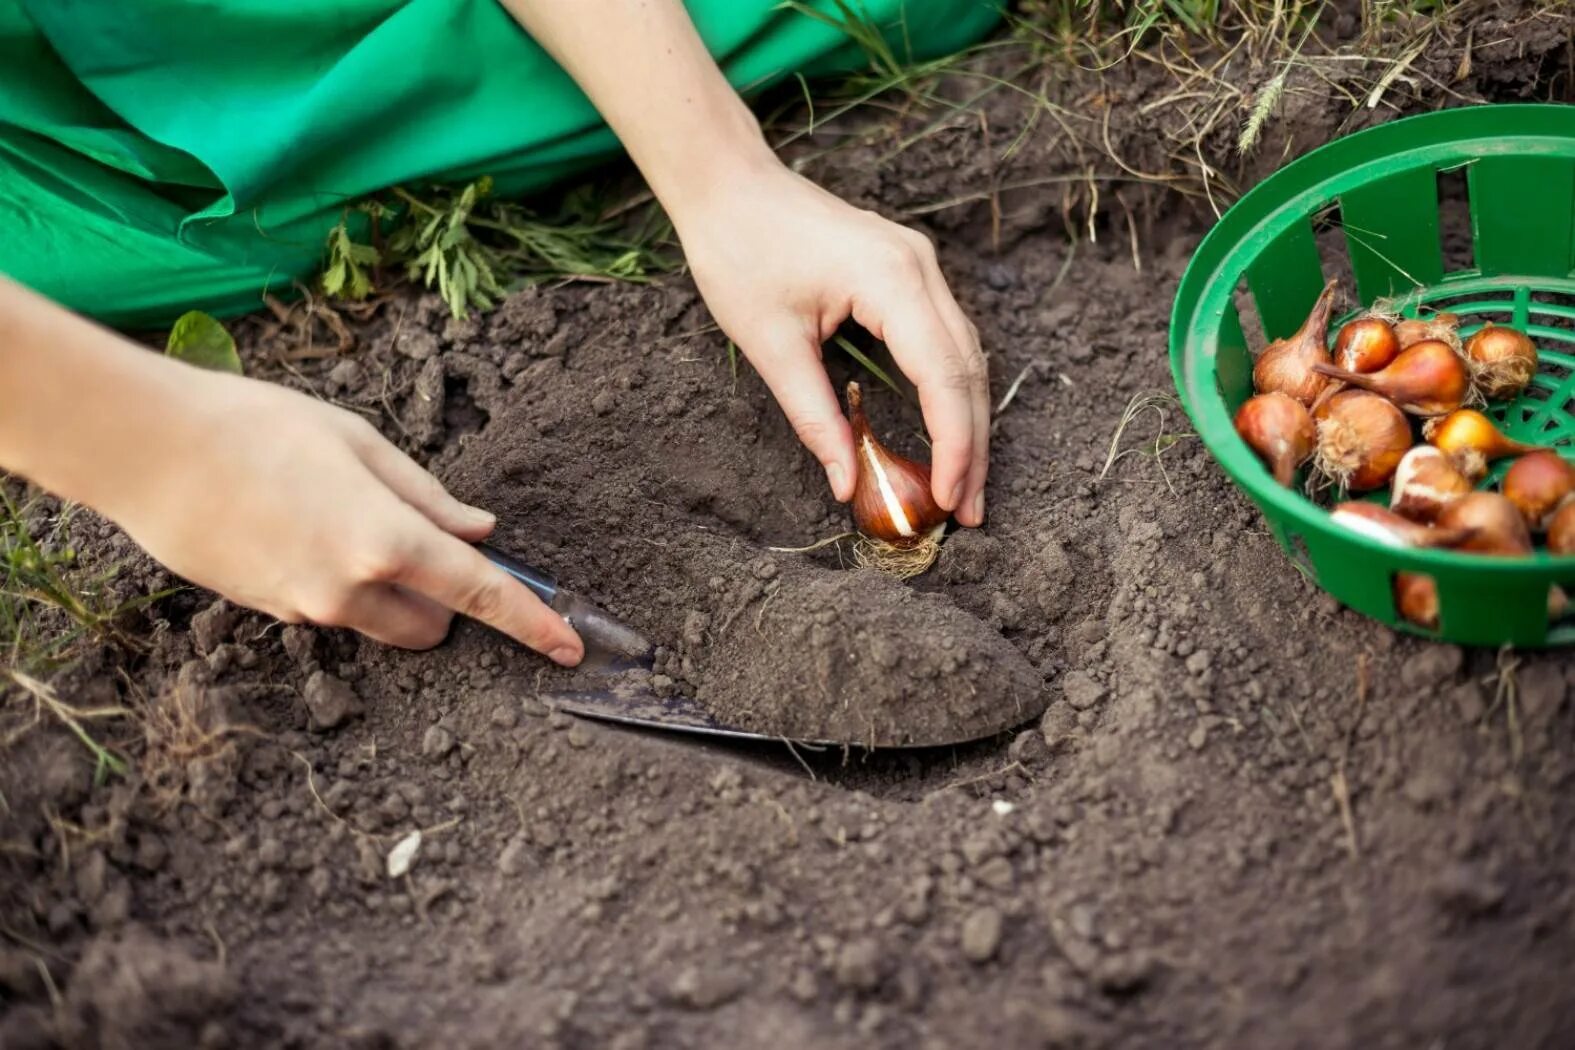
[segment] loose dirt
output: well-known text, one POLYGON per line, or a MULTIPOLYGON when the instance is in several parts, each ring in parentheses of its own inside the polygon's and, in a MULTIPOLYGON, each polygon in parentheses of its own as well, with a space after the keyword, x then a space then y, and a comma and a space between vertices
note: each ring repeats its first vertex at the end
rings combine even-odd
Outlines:
MULTIPOLYGON (((125 623, 143 653, 105 645, 52 683, 70 704, 133 708, 139 720, 93 725, 135 758, 135 772, 96 783, 87 751, 48 722, 16 736, 0 762, 0 1047, 1187 1047, 1563 1047, 1575 1020, 1567 976, 1575 962, 1575 727, 1567 656, 1466 651, 1398 636, 1338 607, 1294 569, 1170 404, 1139 414, 1106 470, 1117 421, 1134 396, 1167 391, 1166 329, 1171 292, 1212 215, 1201 187, 1120 198, 1108 181, 1095 214, 1061 188, 1003 189, 1016 178, 1082 177, 1066 138, 1037 122, 1004 168, 1001 137, 1029 122, 1031 98, 1005 91, 907 150, 878 134, 815 159, 809 171, 858 203, 924 223, 991 357, 996 418, 987 527, 952 534, 934 571, 906 585, 854 568, 839 547, 782 554, 846 530, 848 521, 753 371, 736 369, 688 280, 521 290, 488 317, 455 323, 433 296, 404 292, 353 323, 354 349, 282 365, 283 341, 263 316, 240 326, 248 366, 365 413, 464 496, 501 514, 500 542, 544 564, 661 644, 653 688, 682 692, 750 727, 792 735, 812 724, 849 735, 1049 704, 1017 731, 965 747, 905 753, 723 746, 624 731, 551 712, 536 697, 578 681, 471 623, 430 654, 391 652, 341 632, 280 625, 187 589, 125 623), (388 853, 420 831, 409 873, 390 878, 388 853)), ((1461 97, 1569 97, 1567 15, 1479 15, 1474 69, 1457 81, 1460 50, 1428 53, 1396 87, 1440 106, 1461 97)), ((1056 89, 1064 107, 1106 107, 1115 152, 1173 174, 1143 106, 1178 89, 1169 72, 1138 61, 1056 89)), ((1330 91, 1296 98, 1240 179, 1335 133, 1351 104, 1330 91)), ((83 513, 69 531, 90 564, 120 562, 128 594, 172 583, 111 527, 83 513)), ((903 452, 922 455, 916 408, 867 381, 873 424, 903 452)), ((12 696, 0 734, 23 728, 33 709, 12 696)), ((1225 171, 1237 122, 1204 155, 1225 171)), ((828 367, 840 385, 857 367, 828 347, 828 367)))

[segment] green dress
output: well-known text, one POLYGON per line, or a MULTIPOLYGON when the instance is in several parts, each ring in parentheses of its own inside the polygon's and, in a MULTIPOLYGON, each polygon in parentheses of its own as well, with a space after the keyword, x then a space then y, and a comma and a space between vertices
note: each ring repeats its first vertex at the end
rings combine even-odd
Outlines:
MULTIPOLYGON (((583 93, 493 0, 0 0, 0 271, 74 309, 121 326, 160 325, 191 307, 227 314, 256 308, 265 290, 285 288, 320 267, 325 237, 348 203, 395 184, 491 177, 501 193, 532 191, 615 154, 618 144, 583 93)), ((745 91, 762 88, 796 71, 811 74, 857 68, 865 61, 841 30, 766 0, 688 0, 691 16, 732 83, 745 91)), ((981 38, 999 19, 999 0, 850 0, 917 57, 945 54, 981 38)), ((835 0, 818 4, 835 17, 835 0)))

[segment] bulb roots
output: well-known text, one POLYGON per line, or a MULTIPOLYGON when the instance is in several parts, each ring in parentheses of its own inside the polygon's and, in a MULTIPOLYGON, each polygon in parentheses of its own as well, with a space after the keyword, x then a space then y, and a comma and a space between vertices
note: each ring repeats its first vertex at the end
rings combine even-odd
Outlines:
POLYGON ((913 578, 927 571, 937 559, 941 550, 944 527, 943 522, 923 535, 917 542, 902 546, 897 546, 880 539, 861 534, 853 541, 852 552, 855 564, 862 568, 868 568, 902 579, 913 578))

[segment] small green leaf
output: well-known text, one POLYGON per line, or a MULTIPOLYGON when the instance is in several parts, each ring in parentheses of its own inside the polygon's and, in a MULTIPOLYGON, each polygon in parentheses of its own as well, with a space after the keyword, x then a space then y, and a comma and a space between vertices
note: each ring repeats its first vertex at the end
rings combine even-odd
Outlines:
POLYGON ((872 374, 876 378, 893 391, 907 400, 908 396, 886 371, 866 354, 846 338, 840 334, 833 337, 835 342, 840 348, 872 374))
POLYGON ((201 311, 189 311, 177 320, 169 335, 166 350, 167 355, 202 368, 241 374, 243 369, 233 338, 215 318, 201 311))

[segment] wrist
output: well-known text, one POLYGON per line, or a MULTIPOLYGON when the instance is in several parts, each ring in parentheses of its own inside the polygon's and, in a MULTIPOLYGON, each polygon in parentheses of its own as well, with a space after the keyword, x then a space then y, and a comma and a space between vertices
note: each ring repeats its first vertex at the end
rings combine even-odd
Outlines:
POLYGON ((725 98, 717 99, 707 118, 693 122, 691 133, 681 136, 681 141, 668 141, 650 157, 635 157, 653 192, 682 236, 695 219, 742 184, 787 171, 769 145, 753 114, 737 96, 728 91, 725 98))
POLYGON ((18 471, 49 491, 92 508, 118 522, 125 509, 159 498, 160 480, 200 437, 199 407, 205 396, 201 371, 115 338, 101 347, 87 347, 86 362, 95 378, 82 383, 79 375, 73 394, 51 407, 52 419, 25 440, 15 454, 18 471))

